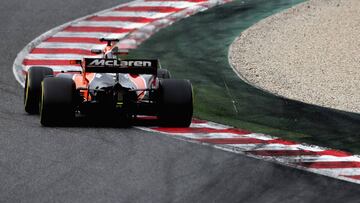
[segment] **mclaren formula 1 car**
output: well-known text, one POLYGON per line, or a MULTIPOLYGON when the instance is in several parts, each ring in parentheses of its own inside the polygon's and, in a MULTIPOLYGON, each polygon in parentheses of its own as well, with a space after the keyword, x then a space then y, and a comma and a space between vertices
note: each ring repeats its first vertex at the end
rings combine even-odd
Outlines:
MULTIPOLYGON (((179 127, 186 127, 190 125, 193 111, 193 96, 191 83, 187 80, 170 78, 170 73, 165 69, 161 69, 158 60, 131 59, 121 60, 119 56, 115 57, 110 57, 106 54, 100 58, 85 58, 82 60, 74 60, 73 63, 80 64, 82 68, 82 72, 63 72, 55 75, 52 69, 47 67, 30 67, 26 76, 24 95, 24 99, 25 111, 31 114, 40 114, 40 121, 43 126, 51 126, 60 125, 74 121, 75 118, 83 116, 94 116, 100 118, 105 118, 117 119, 121 121, 129 122, 138 115, 146 115, 157 116, 160 125, 179 127)), ((118 54, 112 51, 113 56, 118 54)))

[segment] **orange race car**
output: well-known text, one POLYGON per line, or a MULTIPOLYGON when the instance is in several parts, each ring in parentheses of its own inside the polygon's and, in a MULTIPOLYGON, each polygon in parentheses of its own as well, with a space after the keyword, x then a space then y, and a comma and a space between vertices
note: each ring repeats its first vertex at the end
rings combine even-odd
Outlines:
MULTIPOLYGON (((40 121, 42 125, 47 126, 60 125, 71 122, 79 116, 95 116, 99 118, 105 117, 125 122, 130 122, 136 115, 147 115, 158 116, 161 125, 180 127, 186 127, 190 125, 193 111, 193 99, 192 86, 189 80, 177 79, 170 79, 170 73, 165 69, 161 69, 158 60, 131 59, 123 60, 119 59, 119 52, 112 48, 112 51, 105 53, 102 58, 85 58, 82 60, 77 60, 72 62, 81 65, 82 71, 77 73, 63 72, 55 76, 52 69, 47 67, 30 67, 26 76, 24 96, 25 111, 31 114, 35 114, 40 113, 40 121)), ((109 46, 111 46, 112 39, 100 39, 107 41, 109 46)), ((100 50, 91 50, 96 54, 100 50)))

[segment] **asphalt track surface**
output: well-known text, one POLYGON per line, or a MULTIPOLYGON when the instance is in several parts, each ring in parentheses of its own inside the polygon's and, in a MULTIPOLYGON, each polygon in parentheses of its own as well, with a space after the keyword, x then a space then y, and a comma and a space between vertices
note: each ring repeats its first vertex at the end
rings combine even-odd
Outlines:
POLYGON ((6 0, 0 2, 0 68, 0 129, 0 202, 170 202, 358 202, 360 198, 360 187, 357 185, 278 165, 218 150, 211 147, 177 140, 167 136, 131 129, 96 127, 45 128, 40 126, 38 117, 25 114, 22 101, 22 88, 16 81, 11 70, 12 64, 18 52, 29 42, 44 32, 56 26, 76 18, 119 4, 119 1, 111 0, 106 1, 86 0, 73 1, 69 0, 58 1, 52 0, 6 0))

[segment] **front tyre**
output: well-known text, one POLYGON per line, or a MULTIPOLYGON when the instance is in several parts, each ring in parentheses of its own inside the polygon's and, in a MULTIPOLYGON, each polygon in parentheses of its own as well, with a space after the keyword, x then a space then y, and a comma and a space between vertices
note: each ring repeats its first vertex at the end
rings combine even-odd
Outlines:
POLYGON ((43 126, 49 126, 62 125, 70 123, 74 120, 75 116, 76 94, 76 87, 74 82, 72 79, 66 78, 50 77, 52 78, 45 78, 42 83, 42 93, 40 103, 40 121, 43 126))
POLYGON ((43 67, 30 67, 26 76, 25 82, 24 95, 24 103, 25 111, 30 114, 38 114, 39 112, 39 104, 41 93, 41 83, 45 77, 49 76, 53 76, 53 71, 51 68, 43 67))
POLYGON ((160 93, 159 108, 159 117, 161 124, 165 126, 178 127, 188 127, 191 123, 193 112, 193 99, 192 86, 189 80, 171 79, 164 79, 160 81, 159 89, 160 93))

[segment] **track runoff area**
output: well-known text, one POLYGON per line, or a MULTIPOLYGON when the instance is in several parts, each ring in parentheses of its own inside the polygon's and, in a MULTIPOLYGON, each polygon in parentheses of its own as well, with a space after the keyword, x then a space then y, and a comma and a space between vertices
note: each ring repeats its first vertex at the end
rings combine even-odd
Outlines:
MULTIPOLYGON (((122 39, 117 45, 122 49, 136 49, 142 42, 161 29, 168 26, 177 21, 215 6, 230 2, 230 0, 137 0, 117 6, 113 8, 84 17, 57 27, 43 34, 26 46, 18 55, 14 63, 13 70, 15 76, 19 83, 24 87, 24 77, 29 67, 34 66, 44 66, 51 67, 55 72, 81 70, 79 66, 71 64, 70 60, 79 59, 91 55, 91 49, 104 49, 106 45, 98 40, 103 37, 122 39)), ((221 150, 242 154, 255 158, 269 161, 295 168, 355 183, 360 183, 360 156, 340 151, 284 140, 264 134, 255 133, 211 122, 194 119, 190 128, 135 127, 142 130, 165 134, 182 140, 210 145, 221 150)), ((157 119, 150 117, 141 117, 138 119, 157 119)))

